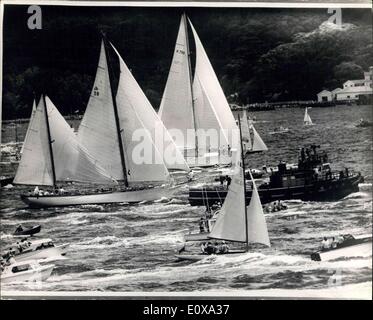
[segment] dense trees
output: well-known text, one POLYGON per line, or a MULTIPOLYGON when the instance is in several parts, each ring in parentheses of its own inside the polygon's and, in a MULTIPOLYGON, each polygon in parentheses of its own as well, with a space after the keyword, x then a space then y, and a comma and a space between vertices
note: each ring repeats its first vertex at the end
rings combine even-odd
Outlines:
MULTIPOLYGON (((173 52, 181 11, 177 9, 153 8, 146 9, 130 8, 42 7, 43 17, 43 30, 27 30, 27 6, 6 6, 4 17, 4 66, 3 89, 3 118, 29 117, 33 95, 48 94, 62 112, 66 114, 79 110, 83 112, 87 103, 96 70, 100 43, 100 31, 103 30, 118 49, 154 107, 158 108, 165 84, 173 52)), ((326 9, 319 10, 221 9, 188 9, 187 13, 198 32, 227 96, 239 103, 301 99, 315 99, 316 93, 325 88, 332 89, 342 85, 345 80, 363 77, 361 73, 373 64, 371 13, 367 10, 343 10, 343 29, 327 22, 328 16, 326 9)), ((111 58, 117 78, 118 68, 114 53, 111 58)))

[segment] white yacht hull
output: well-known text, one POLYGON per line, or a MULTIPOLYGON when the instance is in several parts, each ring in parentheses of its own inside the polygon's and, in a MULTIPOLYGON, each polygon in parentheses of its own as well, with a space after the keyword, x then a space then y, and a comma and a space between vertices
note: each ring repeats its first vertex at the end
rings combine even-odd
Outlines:
POLYGON ((345 247, 333 249, 334 250, 324 251, 320 251, 314 254, 315 255, 313 260, 320 261, 328 261, 342 258, 357 257, 367 256, 372 255, 372 242, 370 241, 371 242, 362 243, 345 247))
POLYGON ((136 203, 144 201, 152 201, 157 200, 163 197, 168 197, 173 194, 172 189, 159 187, 160 188, 153 188, 140 190, 122 191, 107 193, 102 193, 82 195, 69 195, 33 196, 21 196, 21 199, 27 204, 32 207, 44 207, 67 206, 90 204, 126 203, 136 203))
POLYGON ((0 281, 2 284, 20 282, 28 282, 32 281, 35 282, 39 281, 43 281, 50 277, 51 274, 54 268, 54 265, 44 265, 46 266, 42 266, 37 269, 28 270, 23 272, 7 274, 2 274, 1 277, 1 281, 0 281))
POLYGON ((51 258, 65 255, 67 251, 69 244, 62 244, 64 245, 60 245, 52 247, 39 250, 31 251, 22 253, 15 256, 14 257, 14 258, 17 262, 29 260, 34 259, 36 260, 43 259, 51 258))

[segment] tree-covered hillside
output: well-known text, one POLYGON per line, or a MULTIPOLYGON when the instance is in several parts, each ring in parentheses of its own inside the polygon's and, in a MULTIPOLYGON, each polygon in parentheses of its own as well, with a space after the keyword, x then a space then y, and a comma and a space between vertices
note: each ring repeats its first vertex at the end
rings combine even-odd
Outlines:
MULTIPOLYGON (((105 31, 110 41, 116 46, 153 105, 158 108, 167 77, 173 52, 181 14, 183 10, 175 8, 136 8, 42 7, 42 30, 28 30, 27 25, 27 6, 5 6, 4 21, 3 109, 3 118, 29 117, 34 92, 37 97, 42 93, 47 93, 64 115, 79 110, 83 112, 87 103, 96 71, 100 44, 100 30, 105 31)), ((364 70, 373 64, 371 10, 343 9, 343 28, 327 23, 329 16, 326 9, 311 10, 287 9, 193 9, 186 10, 197 31, 226 94, 238 93, 237 103, 307 99, 315 99, 316 93, 325 88, 334 89, 348 79, 361 78, 364 70)), ((113 53, 112 58, 114 69, 118 73, 117 62, 113 53)))

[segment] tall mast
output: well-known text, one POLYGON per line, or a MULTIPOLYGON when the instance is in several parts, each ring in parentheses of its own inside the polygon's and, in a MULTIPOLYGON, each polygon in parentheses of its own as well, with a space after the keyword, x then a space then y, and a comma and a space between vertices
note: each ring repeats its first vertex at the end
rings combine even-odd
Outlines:
POLYGON ((56 187, 56 179, 55 168, 53 151, 52 144, 54 141, 55 140, 51 141, 50 127, 49 124, 48 113, 45 99, 45 95, 42 95, 43 102, 44 108, 45 118, 47 130, 48 140, 49 150, 50 158, 52 169, 52 174, 53 184, 54 190, 56 187))
POLYGON ((189 45, 188 31, 188 27, 187 20, 185 12, 184 12, 182 16, 184 24, 185 29, 186 45, 187 54, 189 71, 190 84, 192 103, 192 108, 193 120, 195 135, 195 141, 196 155, 198 158, 198 138, 196 132, 197 132, 197 128, 195 112, 194 94, 193 91, 193 81, 191 63, 191 57, 189 45))
MULTIPOLYGON (((112 84, 110 80, 110 85, 113 104, 114 110, 115 120, 117 132, 120 155, 123 173, 123 177, 125 186, 128 187, 128 181, 126 168, 125 161, 124 152, 121 133, 122 133, 123 129, 120 128, 120 123, 118 114, 118 110, 112 84)), ((105 34, 101 31, 102 35, 104 44, 105 53, 108 67, 109 77, 109 79, 113 79, 113 75, 109 56, 107 42, 105 34)))
POLYGON ((245 224, 246 244, 246 253, 249 249, 248 234, 248 223, 247 210, 246 191, 246 185, 245 172, 244 155, 242 141, 242 135, 241 128, 240 115, 238 115, 238 120, 240 135, 241 156, 242 167, 243 175, 243 179, 244 199, 244 204, 245 224))

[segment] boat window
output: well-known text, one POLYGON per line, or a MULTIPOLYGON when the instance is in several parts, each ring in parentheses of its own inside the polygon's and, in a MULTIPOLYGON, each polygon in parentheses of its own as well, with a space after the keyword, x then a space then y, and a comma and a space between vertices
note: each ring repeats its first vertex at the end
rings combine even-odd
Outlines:
POLYGON ((12 270, 13 273, 19 273, 17 272, 27 271, 29 269, 29 265, 27 264, 23 265, 21 265, 13 267, 12 270))

